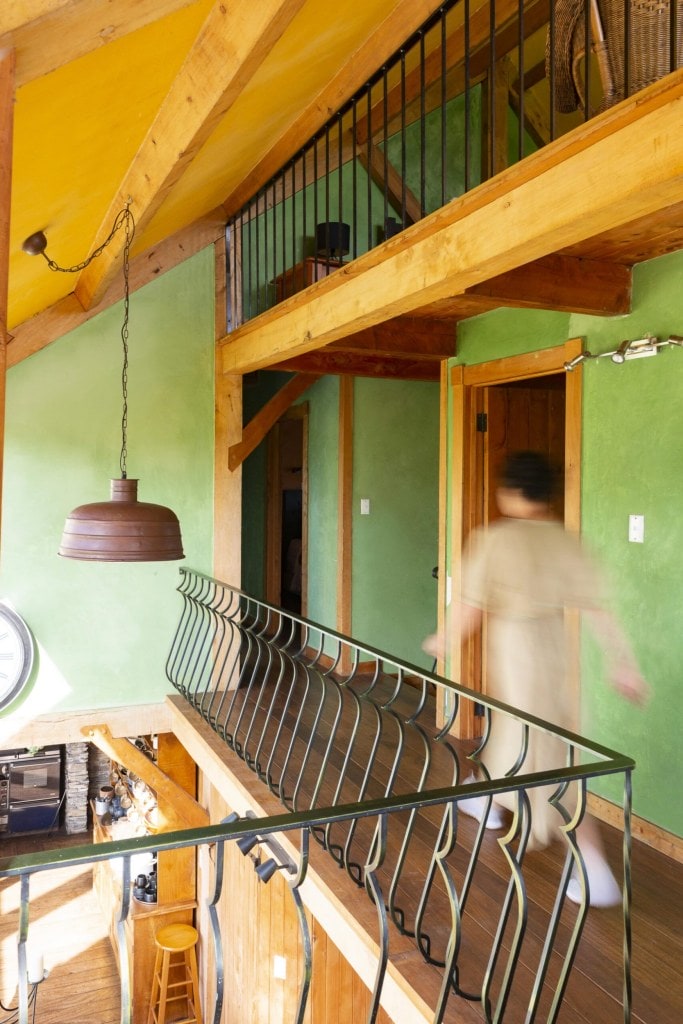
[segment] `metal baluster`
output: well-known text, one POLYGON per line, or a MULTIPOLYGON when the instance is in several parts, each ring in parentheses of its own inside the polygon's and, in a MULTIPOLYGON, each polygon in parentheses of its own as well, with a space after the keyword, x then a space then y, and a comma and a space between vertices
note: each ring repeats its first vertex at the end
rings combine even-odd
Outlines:
POLYGON ((373 1024, 377 1019, 380 1007, 381 994, 387 967, 389 945, 388 922, 382 891, 377 876, 377 872, 383 861, 386 853, 387 825, 387 814, 380 814, 376 832, 376 840, 372 845, 373 852, 372 857, 366 865, 364 871, 364 883, 366 890, 376 907, 379 931, 379 942, 380 952, 372 997, 367 1019, 368 1024, 373 1024))

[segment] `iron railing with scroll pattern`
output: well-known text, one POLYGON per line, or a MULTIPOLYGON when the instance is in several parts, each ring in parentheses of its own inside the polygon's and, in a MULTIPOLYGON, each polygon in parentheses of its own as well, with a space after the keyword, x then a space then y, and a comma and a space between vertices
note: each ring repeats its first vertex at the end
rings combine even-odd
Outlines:
POLYGON ((552 0, 446 0, 404 44, 228 221, 228 332, 339 267, 346 257, 353 259, 621 100, 682 65, 683 5, 676 0, 552 0), (322 233, 322 246, 317 243, 318 224, 348 225, 348 245, 334 243, 334 230, 322 233))
POLYGON ((244 853, 255 837, 270 851, 275 865, 285 867, 300 926, 303 967, 295 1020, 299 1024, 306 1013, 313 960, 304 904, 311 836, 366 890, 377 911, 379 953, 368 1021, 377 1020, 395 931, 411 937, 425 961, 442 969, 440 993, 433 1007, 433 1021, 442 1022, 453 996, 480 1000, 486 1022, 512 1021, 507 1010, 524 960, 526 1020, 557 1021, 588 910, 588 885, 575 831, 585 812, 587 780, 610 774, 624 775, 623 974, 623 1021, 631 1020, 630 946, 630 759, 407 664, 253 598, 202 574, 181 568, 182 611, 168 659, 166 672, 176 689, 283 804, 283 815, 256 819, 232 815, 222 823, 202 828, 0 861, 0 878, 21 877, 18 1024, 28 1024, 29 1002, 26 968, 31 876, 49 868, 121 858, 123 894, 117 929, 121 970, 121 1024, 130 1023, 130 990, 125 928, 130 896, 131 857, 141 852, 216 843, 214 891, 207 897, 217 975, 212 1021, 220 1022, 225 981, 219 908, 225 842, 239 842, 244 853), (486 853, 485 817, 477 827, 459 817, 459 803, 474 794, 485 797, 487 813, 495 794, 513 794, 515 813, 496 846, 507 871, 488 952, 473 985, 471 965, 463 972, 462 958, 486 853), (566 855, 557 876, 543 881, 555 888, 540 931, 528 929, 535 899, 527 848, 534 817, 529 792, 546 786, 558 811, 558 838, 566 843, 566 855), (485 755, 487 739, 499 715, 519 723, 520 751, 506 776, 463 786, 464 769, 485 755), (562 742, 567 756, 541 773, 524 773, 524 755, 537 731, 551 732, 562 742), (475 750, 449 735, 464 704, 476 699, 484 707, 485 728, 475 750), (573 869, 582 881, 583 905, 567 912, 566 889, 573 869), (434 695, 448 695, 446 722, 436 727, 434 695), (277 839, 299 836, 294 857, 277 839), (571 783, 579 794, 570 802, 566 797, 571 783))
MULTIPOLYGON (((633 763, 627 758, 456 685, 195 572, 183 568, 180 589, 185 604, 167 663, 167 676, 180 693, 289 811, 300 817, 326 808, 327 820, 312 827, 312 834, 358 885, 364 885, 395 928, 413 938, 425 961, 443 967, 442 1005, 434 1009, 439 1021, 450 992, 469 995, 459 976, 458 955, 465 911, 476 878, 486 822, 485 815, 474 835, 459 827, 456 794, 484 794, 487 816, 494 793, 514 794, 514 814, 501 844, 508 868, 508 883, 482 989, 468 997, 482 999, 488 1021, 502 1020, 523 945, 531 897, 523 865, 534 821, 530 791, 546 792, 557 808, 558 838, 567 837, 567 853, 536 973, 528 1020, 536 1019, 551 959, 561 945, 557 938, 570 872, 578 869, 585 891, 587 884, 574 832, 585 810, 587 779, 622 772, 625 780, 624 883, 625 941, 624 1014, 630 1015, 630 776, 633 763), (519 748, 505 776, 462 787, 473 762, 483 764, 489 739, 499 718, 518 722, 519 748), (538 732, 555 734, 562 752, 557 762, 538 774, 525 771, 525 757, 538 732), (485 726, 477 743, 457 742, 452 734, 465 705, 476 701, 483 709, 485 726), (404 804, 371 826, 367 803, 396 799, 404 804), (435 785, 453 797, 431 802, 435 785), (447 708, 444 724, 436 725, 436 705, 447 708), (569 795, 571 780, 578 782, 578 801, 569 795), (344 817, 339 820, 332 809, 344 806, 344 817)), ((556 977, 546 1020, 556 1020, 585 918, 580 914, 562 953, 565 965, 556 977)))

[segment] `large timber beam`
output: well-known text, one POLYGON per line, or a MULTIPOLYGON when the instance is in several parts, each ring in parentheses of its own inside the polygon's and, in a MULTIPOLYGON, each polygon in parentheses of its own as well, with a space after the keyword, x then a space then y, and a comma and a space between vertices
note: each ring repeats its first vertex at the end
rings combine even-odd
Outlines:
POLYGON ((679 132, 683 101, 683 71, 678 71, 625 101, 460 198, 310 288, 303 306, 296 296, 238 329, 221 343, 223 372, 249 372, 323 347, 354 332, 452 296, 550 254, 655 213, 679 202, 683 183, 683 133, 679 132))
POLYGON ((317 380, 319 376, 308 374, 300 374, 288 381, 253 418, 243 430, 241 441, 230 446, 228 454, 228 464, 231 472, 238 468, 244 460, 258 445, 264 438, 270 429, 290 406, 317 380))
POLYGON ((394 320, 379 324, 352 335, 323 349, 295 358, 279 365, 276 369, 299 372, 432 381, 439 380, 441 362, 455 354, 455 334, 453 326, 449 322, 422 318, 401 317, 394 320))
MULTIPOLYGON (((8 367, 13 366, 32 355, 100 313, 123 297, 123 279, 116 281, 97 305, 85 310, 72 293, 37 315, 13 328, 8 349, 8 367)), ((211 244, 223 239, 225 224, 223 209, 216 209, 170 237, 146 250, 130 262, 130 289, 132 293, 181 263, 211 244)))
MULTIPOLYGON (((163 799, 163 820, 159 822, 162 830, 197 828, 207 825, 209 821, 209 816, 205 809, 143 753, 128 738, 115 738, 107 724, 94 724, 81 729, 83 736, 98 747, 108 757, 134 773, 163 799)), ((157 809, 162 813, 162 806, 157 809)))
MULTIPOLYGON (((116 193, 98 230, 92 247, 109 232, 117 214, 132 196, 132 213, 140 229, 145 228, 204 143, 233 104, 306 0, 261 0, 256 4, 227 4, 216 0, 193 46, 172 85, 116 193)), ((81 273, 74 292, 85 309, 99 301, 113 278, 125 241, 124 232, 118 232, 99 258, 81 273)))
POLYGON ((101 47, 105 41, 109 43, 181 8, 189 5, 193 0, 116 0, 115 12, 111 0, 6 0, 1 4, 0 23, 0 47, 13 46, 17 53, 16 88, 41 77, 101 47))
POLYGON ((630 311, 632 271, 629 267, 616 263, 551 254, 466 289, 467 297, 480 297, 495 301, 496 305, 530 308, 545 308, 558 311, 577 312, 595 315, 621 315, 630 311))
POLYGON ((7 322, 9 268, 9 247, 13 136, 15 51, 0 50, 0 510, 2 506, 6 389, 7 353, 8 345, 7 322))

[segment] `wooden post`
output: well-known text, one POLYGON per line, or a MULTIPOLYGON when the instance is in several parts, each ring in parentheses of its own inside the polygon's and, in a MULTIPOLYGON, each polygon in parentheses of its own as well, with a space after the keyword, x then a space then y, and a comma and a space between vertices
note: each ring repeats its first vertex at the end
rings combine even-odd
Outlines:
MULTIPOLYGON (((241 463, 232 472, 229 467, 229 448, 242 440, 242 376, 222 373, 220 350, 217 350, 215 376, 215 448, 214 471, 214 575, 224 582, 241 587, 242 495, 242 472, 241 463)), ((216 277, 215 330, 216 340, 225 334, 226 287, 226 262, 224 240, 220 239, 214 244, 216 277)))
MULTIPOLYGON (((353 490, 353 413, 354 377, 340 376, 339 410, 338 483, 337 585, 337 621, 336 628, 338 632, 350 636, 352 627, 352 512, 353 490)), ((340 664, 341 671, 348 671, 351 665, 350 652, 345 651, 340 664)))
POLYGON ((9 237, 13 140, 13 117, 15 58, 14 50, 0 51, 0 510, 2 506, 2 489, 4 454, 6 379, 8 334, 7 324, 9 258, 9 237))

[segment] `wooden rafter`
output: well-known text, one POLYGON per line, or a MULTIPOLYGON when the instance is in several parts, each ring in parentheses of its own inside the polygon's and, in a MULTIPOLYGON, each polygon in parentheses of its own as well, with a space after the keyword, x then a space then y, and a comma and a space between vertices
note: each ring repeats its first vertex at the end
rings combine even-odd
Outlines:
POLYGON ((0 48, 7 45, 15 47, 18 55, 16 81, 17 88, 93 51, 156 20, 190 4, 193 0, 116 0, 115 18, 111 0, 15 0, 6 0, 0 8, 0 48))
MULTIPOLYGON (((55 304, 13 329, 7 352, 8 366, 13 366, 42 349, 121 299, 123 292, 123 280, 114 283, 99 304, 85 311, 72 292, 55 304)), ((142 253, 130 262, 130 292, 134 292, 222 237, 225 226, 222 209, 213 211, 193 224, 142 253)))
POLYGON ((241 441, 230 446, 228 453, 228 466, 231 471, 235 471, 265 437, 270 429, 290 406, 318 379, 318 375, 310 374, 299 374, 286 383, 252 419, 248 425, 243 429, 241 441))
POLYGON ((377 145, 371 144, 369 161, 367 148, 360 149, 358 155, 360 162, 382 193, 386 195, 390 204, 399 211, 405 207, 408 225, 414 223, 421 218, 422 214, 421 206, 419 201, 407 186, 386 155, 386 151, 382 151, 377 145))
POLYGON ((10 216, 13 142, 14 89, 15 53, 11 51, 0 51, 0 510, 2 506, 2 499, 4 468, 4 450, 7 356, 8 341, 7 328, 10 216))
MULTIPOLYGON (((159 797, 163 797, 163 814, 164 820, 159 822, 162 830, 197 828, 207 825, 209 821, 209 814, 184 789, 158 768, 155 763, 126 738, 115 738, 106 724, 95 724, 82 729, 83 736, 104 752, 106 756, 133 772, 149 786, 159 797)), ((159 810, 161 813, 162 805, 160 800, 159 810)))
POLYGON ((503 305, 521 308, 545 308, 559 311, 578 312, 595 315, 622 315, 630 311, 632 273, 630 268, 621 264, 589 259, 579 259, 558 254, 551 254, 466 289, 467 297, 477 296, 493 300, 497 306, 503 305))
POLYGON ((285 362, 278 369, 299 372, 431 381, 439 379, 441 362, 455 354, 455 330, 448 322, 421 318, 400 317, 349 336, 324 348, 285 362))
MULTIPOLYGON (((304 0, 261 0, 258 4, 229 6, 219 0, 212 9, 119 187, 97 233, 92 249, 109 231, 116 215, 131 196, 134 216, 140 229, 148 224, 201 147, 233 104, 293 18, 303 6, 304 0)), ((100 256, 81 273, 74 293, 85 309, 97 302, 110 283, 125 241, 120 231, 100 256)))

